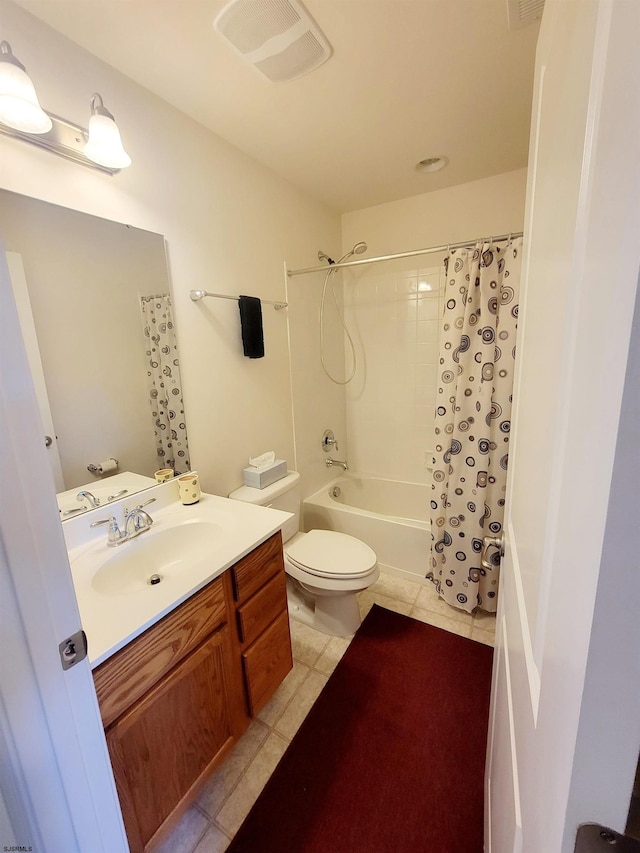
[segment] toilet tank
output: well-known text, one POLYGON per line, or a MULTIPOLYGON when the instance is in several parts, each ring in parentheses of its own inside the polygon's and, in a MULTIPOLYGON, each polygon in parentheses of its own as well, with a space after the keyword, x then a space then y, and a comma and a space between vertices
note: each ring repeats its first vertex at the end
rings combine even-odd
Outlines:
POLYGON ((243 486, 230 493, 229 498, 269 507, 287 512, 293 513, 294 517, 285 522, 282 528, 283 542, 287 542, 300 530, 301 492, 300 475, 296 472, 289 472, 285 477, 262 489, 247 486, 243 486))

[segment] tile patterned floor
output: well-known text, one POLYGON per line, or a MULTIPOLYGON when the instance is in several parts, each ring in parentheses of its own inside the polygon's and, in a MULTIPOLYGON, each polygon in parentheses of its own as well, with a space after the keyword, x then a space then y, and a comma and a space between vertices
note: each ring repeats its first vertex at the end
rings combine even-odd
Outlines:
MULTIPOLYGON (((197 800, 174 829, 156 849, 156 853, 223 853, 240 826, 329 677, 353 638, 332 638, 292 619, 291 628, 294 662, 293 669, 219 768, 210 777, 197 800)), ((470 615, 450 607, 438 597, 432 586, 410 581, 387 574, 382 574, 375 584, 359 596, 361 615, 366 615, 374 603, 487 645, 493 645, 496 618, 487 614, 470 615)))

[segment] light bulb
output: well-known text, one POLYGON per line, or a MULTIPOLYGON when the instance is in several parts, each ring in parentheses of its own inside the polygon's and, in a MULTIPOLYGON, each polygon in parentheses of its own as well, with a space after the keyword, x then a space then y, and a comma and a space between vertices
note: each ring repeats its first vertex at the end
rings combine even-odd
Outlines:
POLYGON ((99 164, 108 168, 117 169, 127 168, 132 163, 131 159, 124 149, 121 139, 119 130, 112 115, 104 106, 101 96, 96 93, 91 97, 91 106, 92 114, 90 118, 88 140, 84 148, 84 153, 86 157, 99 164))
POLYGON ((50 118, 41 108, 33 84, 22 65, 13 55, 8 41, 1 41, 0 46, 0 122, 19 131, 34 134, 43 134, 51 130, 52 122, 50 118))

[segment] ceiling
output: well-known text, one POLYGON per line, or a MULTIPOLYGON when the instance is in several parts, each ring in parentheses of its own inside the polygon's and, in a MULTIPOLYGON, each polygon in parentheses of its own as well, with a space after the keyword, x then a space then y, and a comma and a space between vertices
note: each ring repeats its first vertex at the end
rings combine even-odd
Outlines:
POLYGON ((331 44, 334 53, 326 63, 303 77, 284 83, 273 83, 240 59, 214 30, 213 19, 228 0, 17 0, 19 5, 339 213, 412 196, 523 167, 527 161, 537 23, 509 31, 506 0, 305 0, 304 4, 331 44), (421 173, 414 168, 419 160, 444 155, 451 160, 441 172, 421 173))

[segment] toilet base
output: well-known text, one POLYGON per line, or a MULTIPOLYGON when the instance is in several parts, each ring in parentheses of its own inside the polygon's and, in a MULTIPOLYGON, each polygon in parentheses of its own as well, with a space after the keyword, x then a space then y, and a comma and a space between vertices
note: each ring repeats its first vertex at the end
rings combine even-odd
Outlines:
POLYGON ((321 595, 313 594, 304 589, 303 584, 287 575, 287 598, 290 617, 296 620, 330 636, 344 637, 353 634, 360 627, 361 619, 356 591, 321 595))

